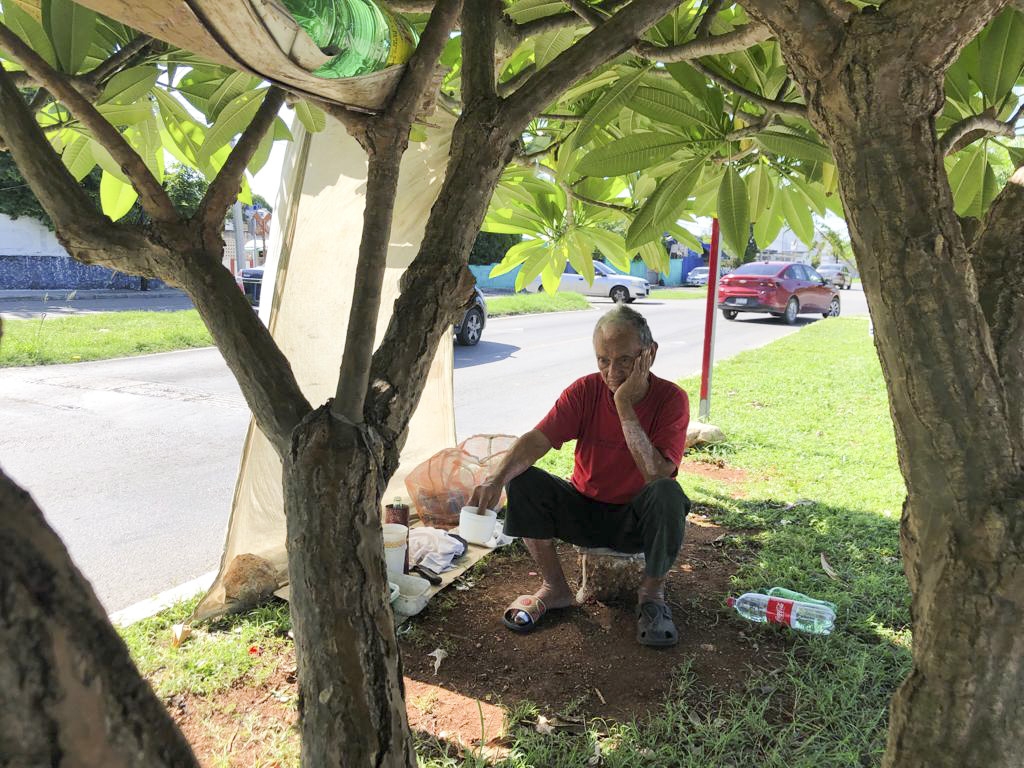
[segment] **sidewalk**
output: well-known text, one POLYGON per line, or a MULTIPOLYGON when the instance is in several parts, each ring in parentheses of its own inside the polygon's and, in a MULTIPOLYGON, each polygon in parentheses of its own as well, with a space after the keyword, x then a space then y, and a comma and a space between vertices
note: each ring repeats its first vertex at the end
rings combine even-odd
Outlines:
POLYGON ((186 295, 180 289, 166 288, 145 291, 121 289, 0 289, 0 301, 22 300, 59 301, 133 298, 140 299, 151 298, 155 299, 182 296, 186 295))

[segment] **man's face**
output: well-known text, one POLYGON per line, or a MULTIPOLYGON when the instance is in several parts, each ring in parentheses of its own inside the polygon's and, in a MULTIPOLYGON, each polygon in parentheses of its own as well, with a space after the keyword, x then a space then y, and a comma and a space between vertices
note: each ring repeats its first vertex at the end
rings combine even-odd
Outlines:
POLYGON ((644 349, 635 331, 631 328, 614 325, 606 325, 594 334, 594 346, 599 372, 613 394, 630 375, 636 360, 644 349))

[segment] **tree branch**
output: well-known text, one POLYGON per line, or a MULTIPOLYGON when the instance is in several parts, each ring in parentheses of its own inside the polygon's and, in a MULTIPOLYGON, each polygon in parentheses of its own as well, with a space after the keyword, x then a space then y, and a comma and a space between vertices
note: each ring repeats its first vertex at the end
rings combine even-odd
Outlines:
POLYGON ((563 0, 578 17, 586 22, 592 27, 600 25, 607 17, 598 11, 595 7, 579 0, 563 0))
POLYGON ((1006 0, 977 0, 954 2, 946 0, 888 0, 878 8, 878 13, 889 21, 886 42, 891 41, 891 47, 878 49, 885 50, 893 57, 909 55, 915 61, 929 67, 944 67, 949 65, 961 49, 974 39, 984 26, 1007 5, 1006 0))
POLYGON ((169 196, 153 175, 142 158, 128 143, 113 125, 107 121, 85 97, 75 89, 70 80, 55 70, 6 26, 0 23, 0 45, 19 61, 24 68, 44 87, 65 105, 107 150, 129 178, 139 194, 139 202, 154 221, 176 221, 179 217, 169 196))
POLYGON ((707 0, 706 8, 695 30, 694 35, 695 39, 703 39, 710 36, 710 29, 715 17, 720 11, 724 4, 724 0, 707 0))
POLYGON ((576 28, 582 26, 583 22, 577 14, 572 12, 567 12, 539 18, 531 21, 518 24, 510 22, 514 35, 519 40, 523 40, 533 36, 566 28, 576 28))
POLYGON ((497 86, 497 91, 500 96, 507 96, 514 92, 518 87, 528 80, 536 71, 536 65, 532 63, 522 69, 507 81, 499 82, 497 86))
POLYGON ((568 187, 567 191, 571 192, 572 196, 576 199, 586 204, 598 207, 619 211, 626 213, 634 213, 637 209, 633 207, 624 205, 611 203, 594 199, 583 195, 568 187))
POLYGON ((10 151, 19 170, 54 223, 58 237, 69 252, 84 262, 105 264, 118 270, 138 274, 154 274, 152 265, 147 256, 152 246, 145 238, 121 223, 114 224, 98 210, 55 153, 7 72, 0 65, 0 136, 10 151))
POLYGON ((1011 138, 1015 138, 1015 125, 1016 121, 1013 117, 1006 123, 987 116, 973 116, 954 124, 947 130, 939 141, 939 148, 944 156, 959 151, 975 141, 986 136, 995 135, 1011 138))
POLYGON ((768 26, 786 54, 787 61, 809 77, 820 79, 836 65, 836 53, 846 38, 845 21, 841 16, 837 15, 829 0, 799 0, 781 3, 777 0, 741 0, 741 5, 754 20, 768 26))
POLYGON ((441 53, 463 6, 462 0, 437 0, 415 53, 409 63, 384 114, 372 120, 367 133, 369 152, 364 218, 344 350, 335 398, 331 406, 331 413, 354 424, 363 423, 375 337, 374 331, 379 316, 395 200, 398 189, 401 160, 408 143, 408 134, 417 109, 427 89, 441 53))
POLYGON ((752 23, 735 29, 723 35, 692 40, 676 46, 661 47, 645 42, 639 43, 634 50, 641 56, 663 62, 674 62, 687 61, 706 56, 730 53, 743 50, 753 45, 771 39, 771 32, 764 24, 752 23))
POLYGON ((716 73, 698 61, 691 61, 690 65, 704 76, 721 86, 739 95, 748 101, 774 113, 799 117, 806 117, 807 113, 804 105, 791 102, 785 102, 770 99, 747 89, 727 78, 716 73))
POLYGON ((276 86, 271 85, 253 119, 246 127, 203 197, 196 217, 205 231, 214 230, 205 234, 219 236, 227 210, 237 199, 245 170, 263 138, 272 125, 284 101, 285 92, 276 86))
POLYGON ((480 102, 491 102, 497 98, 495 71, 495 47, 498 20, 502 8, 493 0, 472 0, 463 7, 461 18, 463 56, 462 57, 462 101, 465 106, 480 102))
POLYGON ((152 38, 146 35, 139 34, 86 74, 82 76, 94 85, 98 86, 115 73, 153 42, 152 38))
POLYGON ((601 24, 539 71, 527 83, 506 99, 501 111, 504 118, 518 122, 541 111, 571 84, 591 71, 598 65, 632 48, 643 33, 679 3, 672 0, 636 0, 601 24))
POLYGON ((1024 439, 1024 260, 1020 256, 1020 245, 1024 240, 1024 170, 1023 166, 1016 170, 990 207, 980 231, 971 246, 971 256, 978 288, 979 302, 988 322, 1004 389, 1011 409, 1011 423, 1016 426, 1018 442, 1024 439))
POLYGON ((458 18, 463 4, 462 0, 437 0, 424 30, 386 109, 387 119, 402 123, 411 124, 431 82, 433 76, 438 67, 438 61, 458 18))

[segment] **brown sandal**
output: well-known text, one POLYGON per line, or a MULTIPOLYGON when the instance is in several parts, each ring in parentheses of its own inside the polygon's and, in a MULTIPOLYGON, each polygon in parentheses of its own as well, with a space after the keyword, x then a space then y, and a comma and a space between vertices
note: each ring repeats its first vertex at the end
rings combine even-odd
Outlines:
POLYGON ((547 610, 543 602, 540 598, 530 595, 521 595, 506 608, 503 617, 504 624, 510 629, 519 633, 526 633, 531 631, 535 628, 536 624, 543 616, 547 610))

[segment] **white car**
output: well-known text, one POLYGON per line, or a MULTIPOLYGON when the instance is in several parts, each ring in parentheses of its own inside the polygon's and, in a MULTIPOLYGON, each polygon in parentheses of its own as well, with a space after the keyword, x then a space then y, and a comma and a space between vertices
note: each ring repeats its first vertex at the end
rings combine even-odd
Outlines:
MULTIPOLYGON (((594 261, 595 278, 592 285, 588 285, 586 279, 567 263, 560 279, 559 292, 575 292, 591 296, 608 297, 617 302, 631 303, 638 298, 644 298, 650 294, 650 284, 643 278, 616 273, 603 263, 594 261)), ((526 291, 533 292, 541 290, 542 285, 540 276, 527 284, 526 291)))

